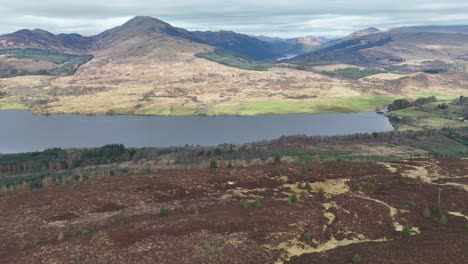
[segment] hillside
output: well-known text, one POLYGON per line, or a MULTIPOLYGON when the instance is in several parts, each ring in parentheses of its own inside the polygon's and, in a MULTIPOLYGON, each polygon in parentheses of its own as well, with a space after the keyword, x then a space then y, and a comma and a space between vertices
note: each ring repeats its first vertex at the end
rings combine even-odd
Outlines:
POLYGON ((273 43, 238 33, 225 31, 215 32, 191 32, 150 17, 136 17, 122 25, 105 31, 95 36, 84 37, 76 34, 53 34, 40 30, 25 30, 0 37, 0 62, 0 76, 11 78, 0 78, 0 109, 23 108, 30 109, 37 113, 128 114, 154 115, 219 114, 245 115, 279 113, 307 113, 365 111, 384 107, 398 97, 416 98, 425 93, 455 98, 466 93, 467 74, 461 71, 466 61, 466 34, 424 32, 420 33, 379 32, 339 41, 332 46, 322 45, 323 40, 312 36, 273 43), (306 49, 316 49, 318 44, 322 49, 300 56, 292 61, 275 63, 275 58, 285 52, 285 47, 295 52, 302 52, 306 49), (287 41, 282 51, 276 46, 287 41))
POLYGON ((128 149, 119 144, 89 149, 53 149, 42 152, 0 155, 0 208, 1 212, 0 263, 42 262, 47 263, 130 263, 350 263, 354 255, 359 255, 363 262, 384 262, 436 264, 446 262, 463 264, 466 258, 467 206, 467 163, 461 158, 440 158, 436 155, 466 157, 468 147, 459 142, 466 138, 466 129, 456 131, 396 132, 330 137, 315 137, 297 136, 239 146, 226 144, 214 147, 196 147, 128 149), (438 203, 439 189, 442 195, 438 203))
POLYGON ((439 32, 434 29, 431 30, 415 29, 397 29, 385 31, 367 30, 354 33, 344 39, 336 41, 316 51, 299 56, 291 60, 292 62, 311 63, 339 63, 350 64, 367 67, 382 67, 389 70, 394 70, 410 72, 432 70, 448 71, 452 70, 463 71, 467 64, 466 56, 468 48, 467 44, 468 38, 468 34, 456 32, 439 32))

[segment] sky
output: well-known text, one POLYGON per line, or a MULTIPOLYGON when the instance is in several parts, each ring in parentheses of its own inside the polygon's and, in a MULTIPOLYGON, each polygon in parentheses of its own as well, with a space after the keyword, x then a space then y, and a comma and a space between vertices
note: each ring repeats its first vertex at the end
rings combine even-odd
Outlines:
POLYGON ((384 29, 403 26, 426 25, 468 25, 468 0, 404 0, 247 0, 104 0, 0 0, 0 35, 26 28, 31 29, 40 28, 55 33, 79 33, 85 35, 97 34, 112 27, 117 26, 138 15, 151 16, 165 21, 175 26, 191 30, 231 30, 245 34, 281 37, 295 37, 309 35, 336 37, 346 35, 354 31, 369 27, 384 29))

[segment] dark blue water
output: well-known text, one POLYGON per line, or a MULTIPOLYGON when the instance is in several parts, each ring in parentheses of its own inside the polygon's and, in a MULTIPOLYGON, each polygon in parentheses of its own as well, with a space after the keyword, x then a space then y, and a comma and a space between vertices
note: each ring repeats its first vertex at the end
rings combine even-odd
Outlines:
POLYGON ((54 147, 93 147, 108 144, 119 143, 129 147, 148 147, 181 146, 186 144, 213 145, 225 143, 244 143, 266 139, 273 139, 285 135, 339 135, 391 131, 393 127, 385 116, 373 112, 342 114, 303 114, 281 115, 243 116, 135 116, 95 116, 73 115, 69 114, 45 116, 32 114, 28 111, 22 110, 6 110, 0 112, 0 153, 12 153, 41 150, 54 147))

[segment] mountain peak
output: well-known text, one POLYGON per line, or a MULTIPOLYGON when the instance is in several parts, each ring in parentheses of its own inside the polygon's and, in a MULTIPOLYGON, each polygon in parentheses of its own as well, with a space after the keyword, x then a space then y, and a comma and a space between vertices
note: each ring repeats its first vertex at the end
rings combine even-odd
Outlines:
POLYGON ((125 23, 124 25, 134 25, 138 26, 151 25, 170 25, 158 19, 148 16, 136 16, 125 23))
POLYGON ((378 28, 372 27, 370 27, 368 28, 354 32, 347 37, 350 38, 359 37, 372 34, 381 32, 378 28))

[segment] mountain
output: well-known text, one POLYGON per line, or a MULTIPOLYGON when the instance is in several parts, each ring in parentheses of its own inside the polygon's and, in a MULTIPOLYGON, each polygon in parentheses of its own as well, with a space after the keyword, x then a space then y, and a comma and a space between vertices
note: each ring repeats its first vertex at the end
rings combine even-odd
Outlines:
POLYGON ((132 39, 142 45, 137 49, 142 49, 150 47, 156 41, 161 44, 161 39, 176 38, 180 41, 185 41, 208 45, 224 49, 240 55, 256 59, 270 59, 279 56, 272 48, 271 44, 246 35, 230 31, 208 32, 202 32, 198 31, 190 32, 184 29, 174 27, 167 23, 152 17, 137 16, 120 26, 105 31, 97 35, 89 37, 84 37, 77 34, 61 34, 55 35, 51 33, 40 29, 30 30, 22 30, 9 34, 0 37, 0 49, 17 48, 33 48, 64 53, 75 53, 82 54, 99 52, 113 47, 111 46, 123 46, 126 41, 132 39), (145 44, 143 39, 150 42, 145 44))
POLYGON ((414 71, 435 70, 439 70, 443 71, 455 69, 462 69, 466 63, 467 59, 468 43, 468 34, 462 33, 441 32, 433 31, 419 31, 396 29, 384 31, 378 31, 375 29, 358 31, 343 39, 330 43, 315 51, 295 57, 291 61, 306 63, 340 63, 357 65, 367 67, 382 67, 391 70, 414 71))
POLYGON ((25 29, 13 33, 0 36, 0 49, 17 48, 34 48, 59 52, 78 53, 83 53, 90 46, 93 41, 93 37, 84 37, 78 34, 63 34, 55 35, 44 30, 39 29, 29 30, 25 29))
POLYGON ((256 38, 269 43, 272 45, 272 49, 278 54, 284 55, 287 54, 299 54, 315 50, 327 41, 322 38, 311 35, 307 36, 295 38, 284 39, 280 38, 263 36, 255 36, 256 38))
POLYGON ((345 38, 350 39, 354 38, 368 35, 373 34, 380 32, 380 30, 374 27, 370 27, 368 28, 354 32, 345 38))
POLYGON ((335 104, 339 101, 341 111, 358 109, 348 97, 367 96, 368 103, 360 104, 359 110, 368 110, 383 106, 396 96, 411 95, 415 91, 429 89, 433 92, 463 94, 468 80, 465 73, 459 70, 468 65, 467 34, 439 32, 409 32, 368 30, 333 43, 322 44, 324 40, 313 36, 281 40, 264 37, 260 39, 230 31, 208 32, 193 32, 173 26, 163 21, 149 17, 136 17, 121 25, 93 36, 83 36, 76 34, 54 34, 41 30, 23 30, 0 37, 0 108, 19 105, 39 113, 126 114, 229 114, 286 113, 294 106, 294 112, 336 111, 335 104), (336 65, 325 65, 329 72, 316 68, 316 64, 334 64, 338 62, 359 66, 380 68, 362 72, 336 72, 336 65), (274 63, 275 57, 288 52, 300 53, 310 51, 290 61, 274 63), (444 74, 405 74, 420 71, 444 74), (379 74, 387 70, 401 73, 379 74), (374 97, 392 95, 381 100, 374 97))
POLYGON ((213 46, 219 47, 250 58, 262 60, 266 59, 270 59, 282 55, 277 52, 273 50, 273 46, 269 43, 250 36, 230 31, 220 31, 216 32, 208 31, 204 32, 198 31, 193 31, 195 32, 190 32, 193 39, 195 41, 213 46))

